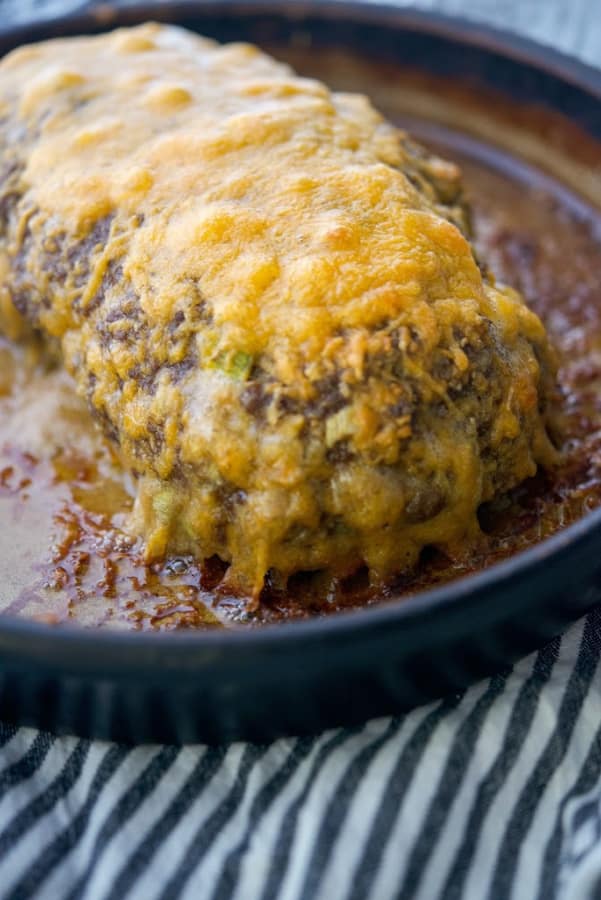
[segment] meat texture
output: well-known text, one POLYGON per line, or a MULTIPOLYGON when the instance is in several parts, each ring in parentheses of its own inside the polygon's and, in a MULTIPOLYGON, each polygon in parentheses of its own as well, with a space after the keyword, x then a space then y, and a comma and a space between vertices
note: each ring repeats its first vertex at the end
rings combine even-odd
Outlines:
POLYGON ((365 563, 376 581, 413 565, 426 544, 454 553, 477 535, 477 507, 555 460, 546 425, 555 371, 544 328, 518 295, 481 272, 466 234, 457 167, 429 155, 381 117, 363 96, 331 92, 318 81, 301 78, 250 45, 219 45, 179 29, 151 24, 98 37, 59 40, 18 49, 0 64, 0 267, 0 323, 11 335, 32 326, 55 344, 89 407, 137 480, 133 529, 144 536, 151 560, 173 551, 229 561, 229 583, 257 596, 268 570, 284 581, 292 572, 325 568, 342 577, 365 563))

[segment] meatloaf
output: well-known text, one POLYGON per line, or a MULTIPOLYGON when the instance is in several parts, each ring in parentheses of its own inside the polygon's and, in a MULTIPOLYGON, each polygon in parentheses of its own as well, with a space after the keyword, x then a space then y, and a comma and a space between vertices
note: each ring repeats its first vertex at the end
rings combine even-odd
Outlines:
POLYGON ((556 458, 548 433, 549 405, 554 389, 554 361, 542 323, 514 290, 498 285, 478 264, 468 238, 457 167, 430 155, 382 118, 363 96, 332 92, 245 44, 220 45, 177 28, 149 24, 96 37, 62 39, 17 49, 0 64, 0 324, 13 335, 32 327, 57 348, 81 395, 135 478, 136 498, 131 528, 144 538, 148 560, 179 552, 225 560, 229 585, 258 598, 266 574, 283 582, 296 571, 325 569, 340 577, 367 565, 374 582, 411 567, 426 544, 453 554, 477 537, 479 504, 509 489, 556 458))

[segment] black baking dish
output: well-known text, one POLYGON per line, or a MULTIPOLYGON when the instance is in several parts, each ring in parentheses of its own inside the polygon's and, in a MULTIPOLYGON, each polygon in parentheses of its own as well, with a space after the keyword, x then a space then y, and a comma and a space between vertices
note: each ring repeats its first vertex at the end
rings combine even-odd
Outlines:
MULTIPOLYGON (((305 733, 399 711, 461 689, 481 677, 502 669, 558 633, 601 598, 601 512, 600 508, 562 532, 511 559, 449 585, 376 607, 288 624, 210 632, 116 633, 63 626, 52 627, 8 616, 0 618, 0 719, 56 731, 112 740, 178 742, 244 739, 264 742, 280 735, 305 733)), ((368 60, 375 58, 490 88, 523 104, 545 106, 565 115, 597 143, 601 161, 601 73, 520 38, 443 16, 357 2, 220 2, 162 3, 130 6, 119 11, 102 4, 78 16, 0 32, 0 53, 21 44, 62 34, 87 33, 151 18, 179 23, 221 40, 246 39, 273 49, 303 45, 318 53, 321 47, 342 47, 368 60)))

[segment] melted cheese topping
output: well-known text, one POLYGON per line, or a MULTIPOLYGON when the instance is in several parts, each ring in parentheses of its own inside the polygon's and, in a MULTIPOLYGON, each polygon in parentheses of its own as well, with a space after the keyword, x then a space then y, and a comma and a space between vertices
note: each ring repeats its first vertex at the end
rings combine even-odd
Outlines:
MULTIPOLYGON (((543 381, 552 370, 543 326, 517 295, 484 279, 467 240, 436 193, 412 176, 416 165, 401 136, 360 96, 331 93, 323 84, 299 77, 249 45, 219 45, 175 28, 151 24, 98 37, 54 41, 17 50, 0 64, 0 113, 11 122, 3 158, 4 171, 19 171, 2 264, 7 275, 0 303, 5 330, 18 331, 14 306, 60 345, 66 365, 140 481, 135 526, 146 535, 150 557, 181 547, 232 561, 232 579, 257 592, 268 568, 283 573, 326 565, 344 573, 365 561, 380 578, 413 562, 424 543, 452 546, 477 531, 475 513, 481 501, 525 478, 553 454, 545 433, 543 381), (249 385, 257 387, 257 404, 248 399, 249 385)), ((456 177, 452 167, 438 161, 443 176, 456 177)))

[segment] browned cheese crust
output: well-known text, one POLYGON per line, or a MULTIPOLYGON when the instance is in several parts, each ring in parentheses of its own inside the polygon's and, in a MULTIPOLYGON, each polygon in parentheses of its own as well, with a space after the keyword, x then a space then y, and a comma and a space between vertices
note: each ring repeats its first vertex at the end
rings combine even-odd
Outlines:
POLYGON ((298 570, 325 568, 343 576, 365 563, 376 580, 413 565, 425 544, 453 551, 477 534, 477 509, 482 502, 522 481, 555 457, 545 425, 554 372, 544 327, 516 293, 482 275, 464 232, 458 169, 427 154, 384 121, 363 96, 332 93, 321 83, 301 78, 249 45, 219 45, 179 29, 152 24, 99 37, 59 40, 17 50, 0 64, 1 155, 0 162, 1 269, 0 326, 16 337, 28 322, 56 344, 82 395, 138 480, 133 528, 145 537, 149 559, 180 551, 229 561, 229 583, 256 594, 269 570, 284 580, 298 570))

